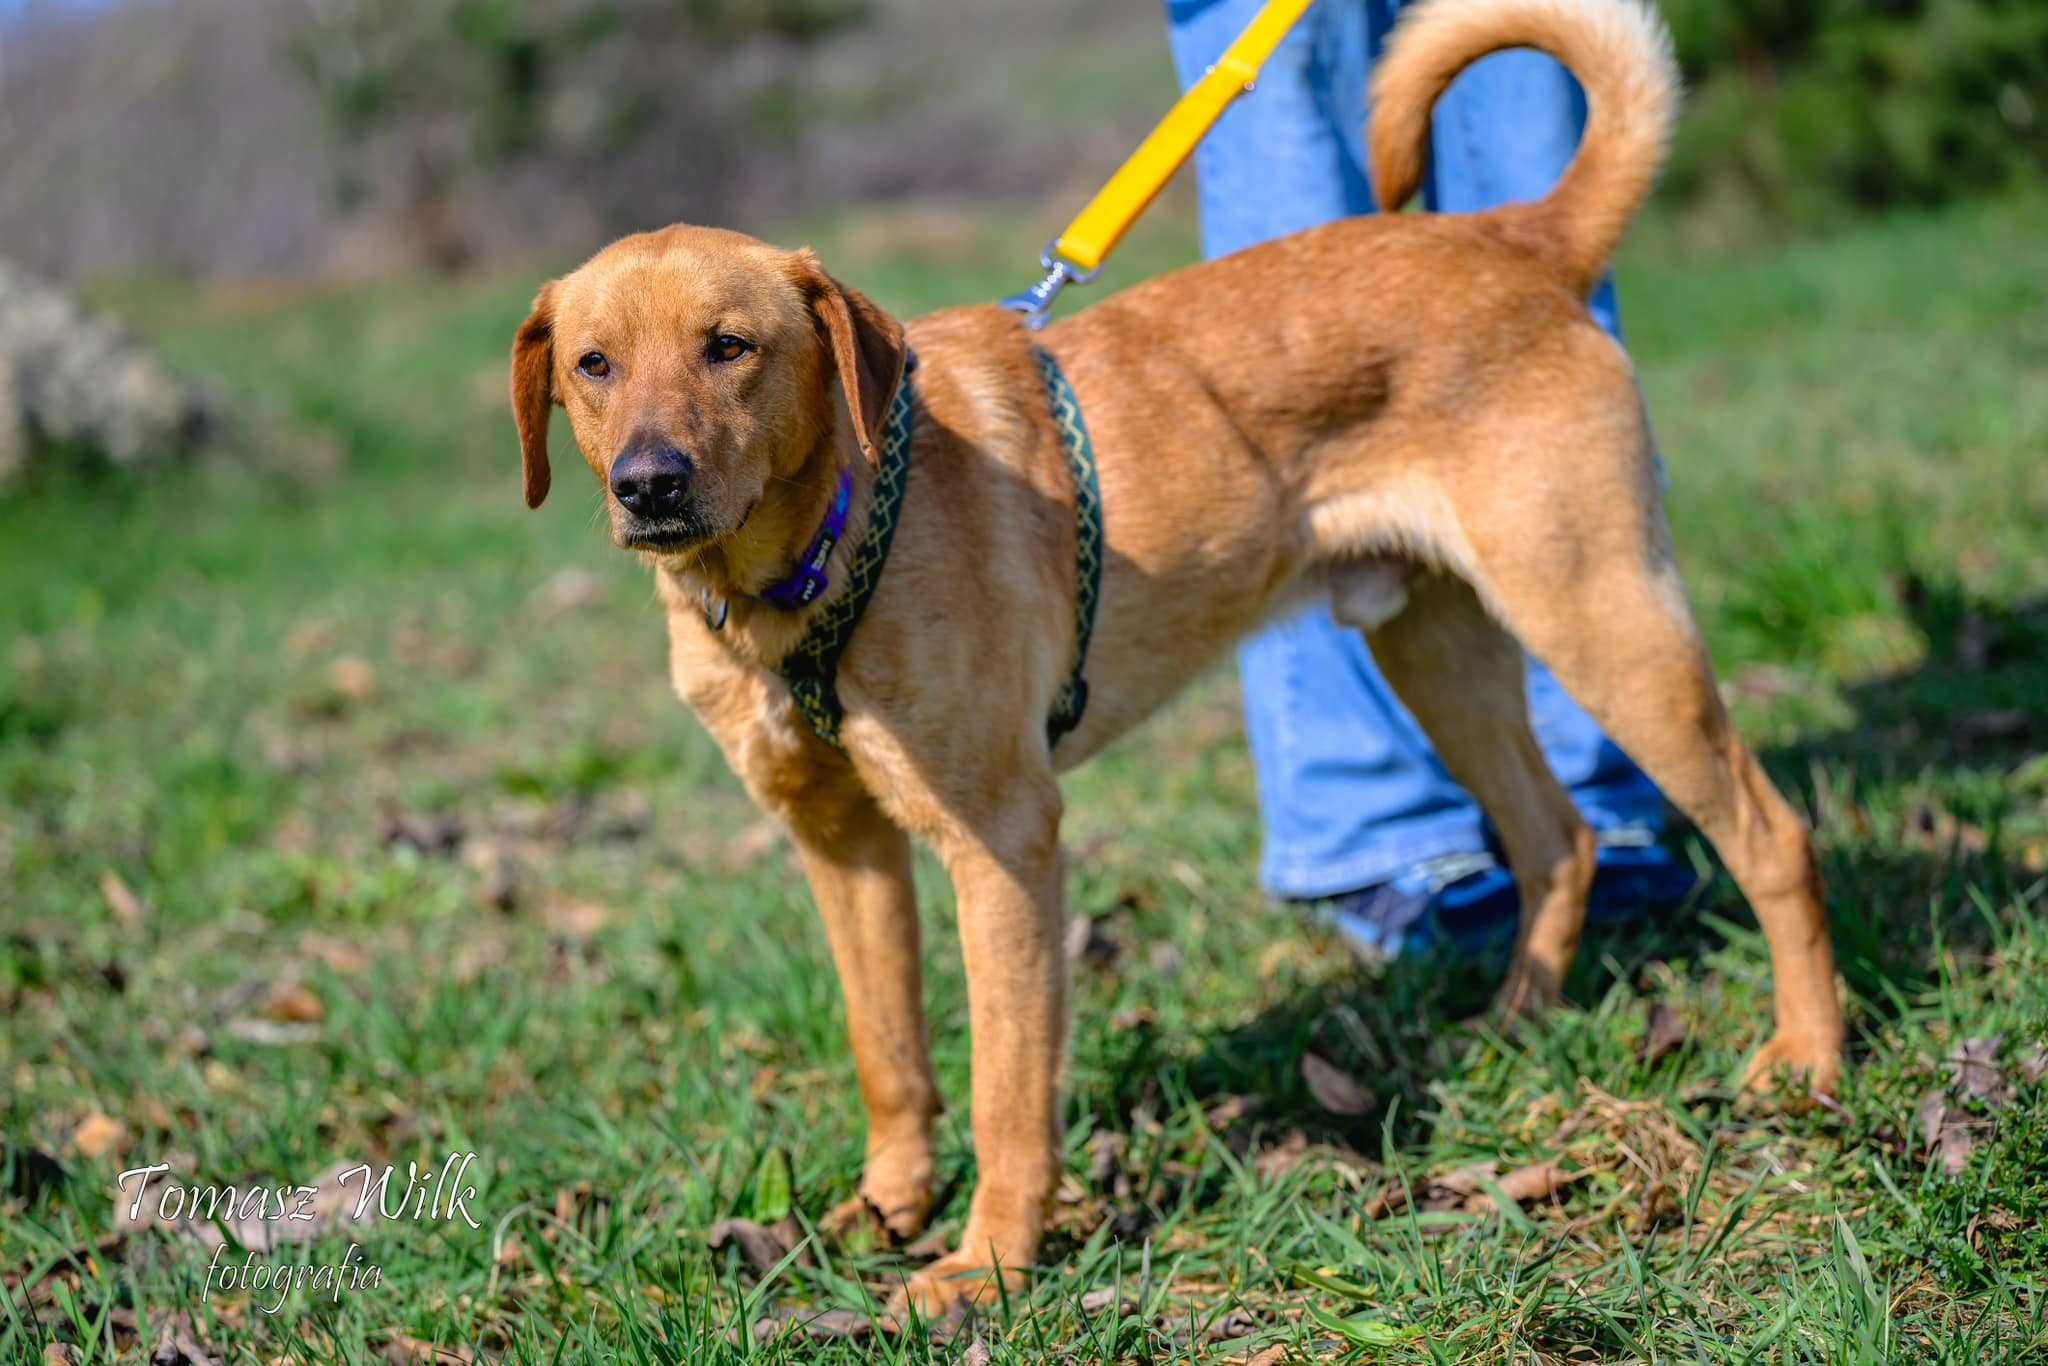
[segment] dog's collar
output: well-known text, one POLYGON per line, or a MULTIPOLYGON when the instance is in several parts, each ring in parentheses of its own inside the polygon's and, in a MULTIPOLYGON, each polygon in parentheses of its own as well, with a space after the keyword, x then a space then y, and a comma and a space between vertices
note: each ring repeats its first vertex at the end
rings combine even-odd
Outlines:
MULTIPOLYGON (((766 588, 758 595, 763 601, 784 611, 795 611, 821 598, 831 584, 826 567, 835 548, 843 540, 850 509, 854 475, 849 465, 841 469, 833 499, 823 522, 790 575, 766 588)), ((730 612, 726 597, 706 592, 701 603, 705 621, 711 631, 722 631, 730 612)), ((915 352, 906 354, 902 389, 907 390, 909 376, 917 370, 918 362, 915 352)), ((902 436, 907 445, 907 427, 902 436)))
POLYGON ((851 466, 842 466, 834 496, 823 521, 790 575, 764 589, 759 595, 766 602, 785 611, 794 611, 814 601, 830 586, 826 567, 833 550, 844 537, 851 500, 853 477, 851 466))

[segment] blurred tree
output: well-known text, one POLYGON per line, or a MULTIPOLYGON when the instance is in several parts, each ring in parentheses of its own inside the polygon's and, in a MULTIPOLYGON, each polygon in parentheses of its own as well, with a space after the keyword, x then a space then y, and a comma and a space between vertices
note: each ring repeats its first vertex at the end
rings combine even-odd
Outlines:
POLYGON ((346 207, 394 209, 431 264, 455 269, 471 258, 478 226, 461 209, 467 183, 514 177, 522 169, 547 169, 549 184, 608 201, 592 206, 594 221, 675 218, 693 193, 715 192, 723 169, 753 145, 787 130, 794 52, 867 16, 867 0, 315 0, 288 47, 342 151, 337 188, 346 207))
POLYGON ((2048 171, 2048 0, 1662 0, 1691 93, 1667 182, 1680 203, 1732 198, 1786 220, 1815 221, 1852 209, 1945 200, 2048 171))

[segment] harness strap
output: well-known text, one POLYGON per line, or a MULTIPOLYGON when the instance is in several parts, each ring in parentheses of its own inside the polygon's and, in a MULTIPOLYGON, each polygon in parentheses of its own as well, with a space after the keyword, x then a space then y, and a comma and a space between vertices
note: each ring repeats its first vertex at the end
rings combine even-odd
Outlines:
POLYGON ((1080 723, 1089 700, 1085 668, 1099 597, 1104 555, 1103 511, 1095 455, 1078 398, 1055 358, 1040 346, 1033 351, 1061 437, 1074 487, 1077 557, 1074 658, 1071 673, 1055 700, 1047 722, 1048 745, 1053 746, 1080 723))
POLYGON ((884 430, 879 468, 870 499, 870 517, 861 543, 852 552, 847 571, 847 592, 823 606, 805 636, 781 663, 780 670, 804 719, 822 740, 841 748, 839 732, 843 711, 836 688, 837 666, 879 582, 902 508, 909 470, 914 396, 908 369, 895 395, 884 430))
MULTIPOLYGON (((909 470, 914 396, 908 371, 893 401, 883 435, 880 466, 871 496, 871 512, 865 536, 851 553, 845 594, 824 605, 799 644, 783 660, 779 669, 803 718, 823 741, 840 748, 843 710, 836 688, 837 666, 879 582, 902 508, 909 470)), ((1034 347, 1034 357, 1043 380, 1074 484, 1077 532, 1077 565, 1075 611, 1075 656, 1071 674, 1056 697, 1046 724, 1049 747, 1075 728, 1085 713, 1089 693, 1084 670, 1098 602, 1104 554, 1103 516, 1095 456, 1075 391, 1050 353, 1034 347)))

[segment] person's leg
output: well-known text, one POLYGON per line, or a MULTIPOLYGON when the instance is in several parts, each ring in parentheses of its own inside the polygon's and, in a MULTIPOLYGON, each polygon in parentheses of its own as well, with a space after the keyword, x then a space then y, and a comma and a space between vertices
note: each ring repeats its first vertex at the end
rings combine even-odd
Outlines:
MULTIPOLYGON (((1249 739, 1257 773, 1264 828, 1262 885, 1283 899, 1323 898, 1389 882, 1420 868, 1453 871, 1486 850, 1482 816, 1470 796, 1449 777, 1412 718, 1395 699, 1359 633, 1334 623, 1326 606, 1318 605, 1248 638, 1239 655, 1249 739)), ((1197 151, 1204 252, 1211 258, 1373 208, 1362 145, 1369 64, 1390 17, 1388 0, 1326 0, 1308 13, 1261 73, 1256 89, 1227 111, 1197 151)), ((1199 78, 1258 10, 1258 0, 1166 0, 1174 57, 1184 86, 1199 78)), ((1380 947, 1397 948, 1404 917, 1422 911, 1422 897, 1407 897, 1372 933, 1380 947)), ((1512 896, 1512 884, 1497 870, 1484 891, 1512 896)))

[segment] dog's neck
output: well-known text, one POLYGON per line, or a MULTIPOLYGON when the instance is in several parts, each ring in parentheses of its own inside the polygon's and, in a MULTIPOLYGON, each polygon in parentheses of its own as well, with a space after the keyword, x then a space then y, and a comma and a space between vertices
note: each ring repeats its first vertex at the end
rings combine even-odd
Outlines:
POLYGON ((873 471, 835 432, 821 434, 793 474, 772 476, 760 502, 739 532, 703 549, 686 561, 661 563, 662 578, 703 616, 707 626, 725 635, 735 649, 764 663, 776 662, 800 641, 817 607, 841 591, 846 549, 858 543, 864 524, 873 471), (841 472, 852 470, 852 490, 845 531, 828 570, 831 582, 812 602, 791 610, 766 601, 760 594, 790 576, 824 525, 838 491, 841 472))

